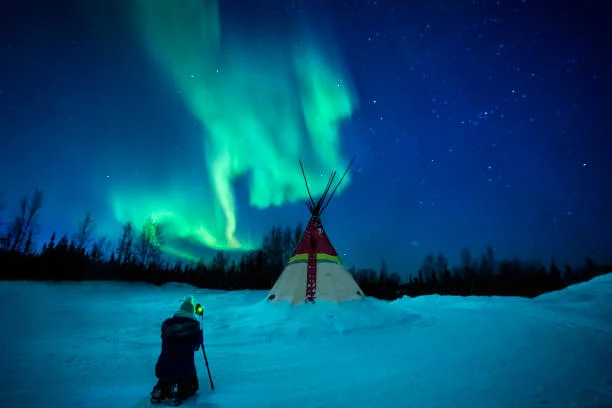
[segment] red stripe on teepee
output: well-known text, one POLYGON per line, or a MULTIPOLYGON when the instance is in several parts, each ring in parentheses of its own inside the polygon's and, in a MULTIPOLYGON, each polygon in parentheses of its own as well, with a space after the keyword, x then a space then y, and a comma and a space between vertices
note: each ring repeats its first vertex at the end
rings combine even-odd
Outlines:
POLYGON ((308 253, 307 272, 306 298, 306 301, 314 302, 316 291, 317 279, 317 259, 315 253, 308 253))

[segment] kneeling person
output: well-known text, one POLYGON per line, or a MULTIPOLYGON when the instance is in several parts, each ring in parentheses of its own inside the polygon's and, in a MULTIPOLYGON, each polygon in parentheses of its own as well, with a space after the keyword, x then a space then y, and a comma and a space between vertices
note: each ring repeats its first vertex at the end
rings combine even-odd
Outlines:
POLYGON ((151 393, 151 402, 157 403, 169 398, 176 406, 181 401, 195 394, 199 387, 194 358, 195 353, 203 343, 203 333, 195 312, 194 297, 188 296, 172 317, 163 321, 161 328, 161 351, 155 369, 155 375, 159 379, 151 393))

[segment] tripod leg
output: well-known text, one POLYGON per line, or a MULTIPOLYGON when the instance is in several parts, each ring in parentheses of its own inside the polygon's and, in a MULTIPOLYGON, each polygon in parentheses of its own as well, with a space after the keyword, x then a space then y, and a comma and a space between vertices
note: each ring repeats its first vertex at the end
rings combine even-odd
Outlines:
MULTIPOLYGON (((205 362, 209 378, 211 389, 214 390, 214 385, 212 377, 210 371, 209 365, 206 354, 204 344, 204 342, 202 342, 201 346, 203 355, 205 362)), ((203 329, 203 314, 201 317, 201 329, 203 329)))
POLYGON ((205 351, 204 346, 204 344, 202 344, 202 350, 206 366, 209 378, 211 389, 214 390, 214 385, 212 377, 210 371, 209 365, 205 351))

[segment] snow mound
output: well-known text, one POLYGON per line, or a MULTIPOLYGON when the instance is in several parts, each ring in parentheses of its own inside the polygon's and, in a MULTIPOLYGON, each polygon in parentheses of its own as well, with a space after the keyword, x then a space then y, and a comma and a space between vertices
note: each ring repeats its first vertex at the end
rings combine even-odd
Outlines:
POLYGON ((548 315, 550 319, 561 323, 606 333, 612 335, 612 272, 578 284, 573 285, 559 291, 544 294, 533 300, 535 305, 540 306, 540 315, 548 315))
POLYGON ((211 316, 207 321, 207 325, 215 330, 220 330, 241 333, 245 331, 251 331, 252 335, 267 338, 287 338, 296 337, 303 338, 313 336, 318 337, 322 335, 344 335, 358 331, 379 329, 399 324, 410 324, 419 320, 420 316, 409 311, 398 308, 388 302, 368 298, 358 301, 345 302, 340 304, 326 301, 318 301, 314 304, 307 303, 295 305, 284 303, 275 304, 269 303, 264 299, 260 298, 253 303, 240 306, 235 306, 229 310, 219 311, 218 318, 211 316))
POLYGON ((598 276, 588 281, 575 284, 561 290, 544 294, 536 298, 539 302, 579 303, 590 302, 599 306, 610 305, 609 299, 612 295, 612 272, 605 275, 598 276))

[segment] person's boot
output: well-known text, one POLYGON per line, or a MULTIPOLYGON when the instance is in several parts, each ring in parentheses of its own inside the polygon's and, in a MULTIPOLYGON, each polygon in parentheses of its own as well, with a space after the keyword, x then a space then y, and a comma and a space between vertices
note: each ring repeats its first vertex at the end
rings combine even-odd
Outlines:
POLYGON ((151 393, 151 403, 155 404, 159 404, 161 402, 162 398, 162 392, 161 388, 157 387, 153 389, 153 390, 151 393))
POLYGON ((178 391, 178 384, 172 384, 169 397, 168 398, 168 402, 170 406, 179 406, 180 404, 179 396, 178 391))

